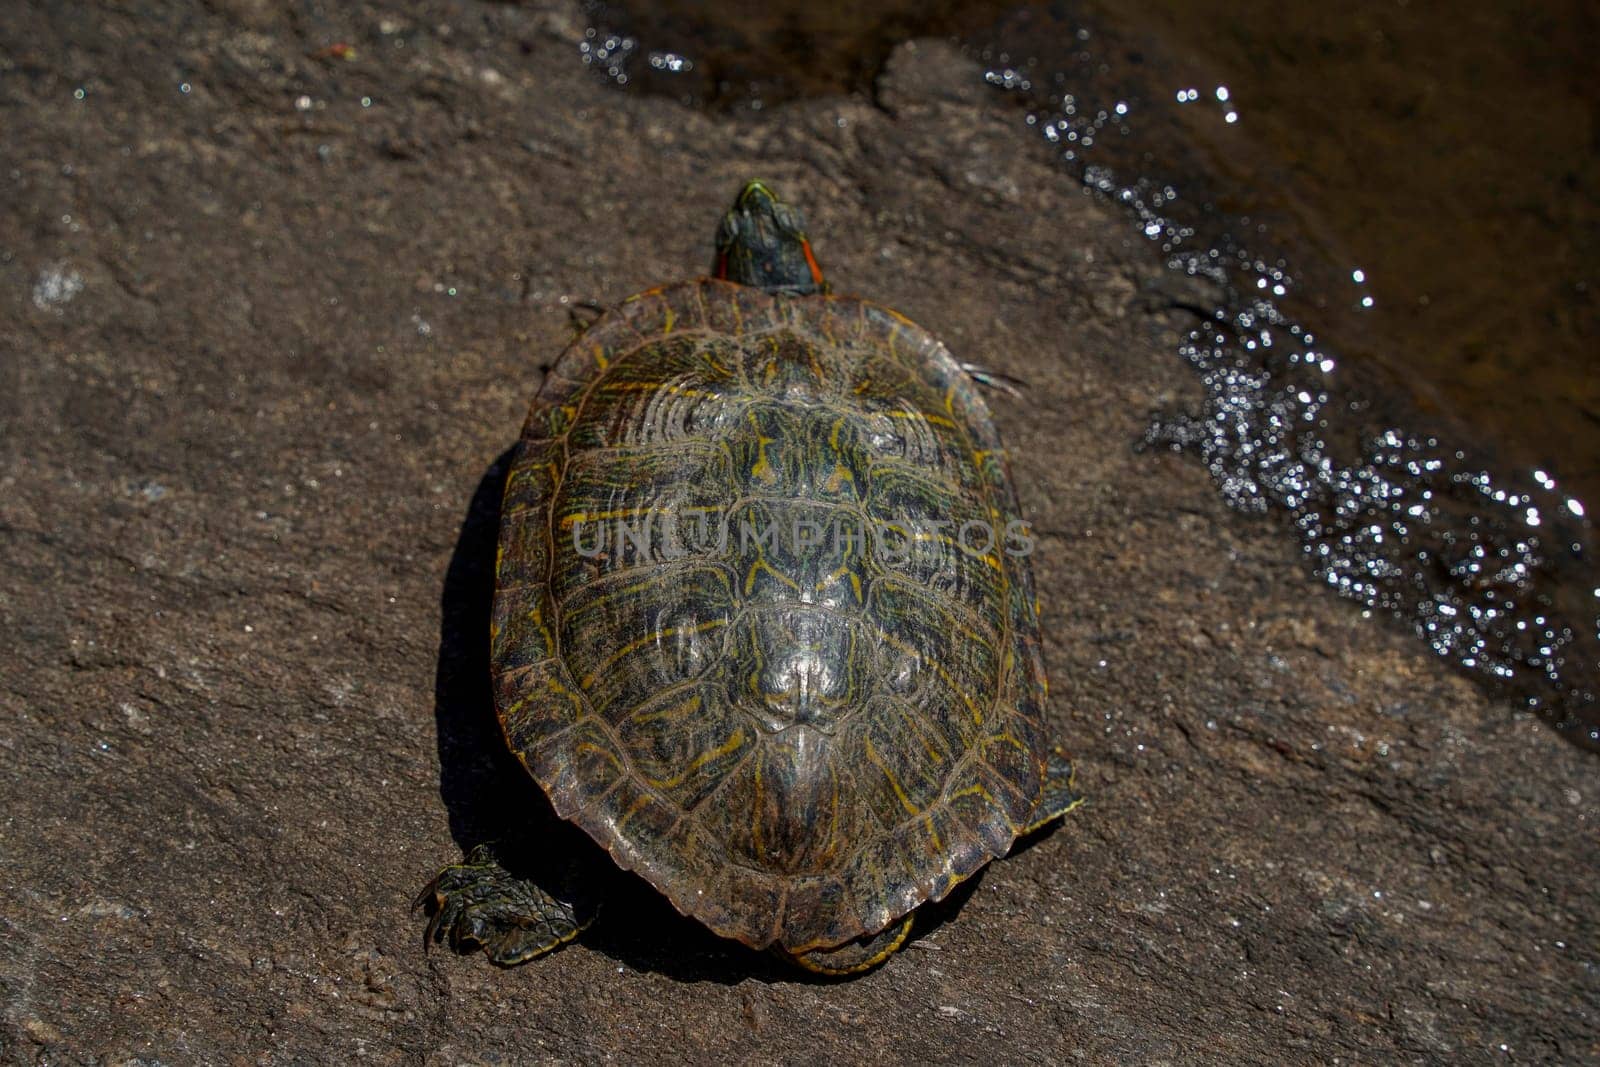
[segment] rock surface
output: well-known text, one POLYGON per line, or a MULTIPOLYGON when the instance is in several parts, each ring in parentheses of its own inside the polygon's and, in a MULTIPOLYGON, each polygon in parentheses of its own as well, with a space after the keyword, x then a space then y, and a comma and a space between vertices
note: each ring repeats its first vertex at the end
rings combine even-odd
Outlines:
POLYGON ((140 11, 64 3, 0 9, 0 546, 0 736, 9 769, 0 782, 0 1055, 14 1062, 502 1062, 660 1058, 1153 1062, 1590 1061, 1600 1058, 1600 789, 1593 760, 1428 660, 1418 644, 1311 586, 1282 529, 1228 512, 1197 464, 1132 449, 1154 408, 1189 396, 1163 271, 1111 207, 1083 195, 1040 157, 1013 109, 946 46, 917 42, 898 51, 873 101, 814 101, 739 120, 612 90, 575 62, 576 5, 293 6, 220 0, 140 11), (944 337, 960 356, 1030 380, 1024 399, 999 405, 1025 507, 1036 529, 1054 720, 1091 801, 1056 832, 993 867, 884 969, 849 983, 815 982, 706 933, 624 878, 598 924, 573 947, 514 971, 422 946, 410 900, 438 866, 538 809, 531 785, 498 749, 482 652, 499 467, 546 365, 570 336, 569 301, 608 300, 704 268, 715 219, 741 181, 760 173, 807 209, 819 253, 836 284, 894 305, 944 337))

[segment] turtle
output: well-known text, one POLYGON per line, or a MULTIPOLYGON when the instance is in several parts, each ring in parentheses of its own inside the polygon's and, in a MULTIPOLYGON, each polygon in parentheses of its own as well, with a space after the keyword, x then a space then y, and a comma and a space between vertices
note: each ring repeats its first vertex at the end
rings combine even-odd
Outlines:
MULTIPOLYGON (((1038 605, 1027 555, 1032 547, 1001 442, 979 387, 1002 379, 957 360, 935 336, 891 308, 831 291, 797 210, 763 181, 749 181, 719 223, 712 274, 643 291, 600 313, 551 366, 531 407, 505 477, 489 638, 492 691, 505 741, 560 815, 710 931, 827 976, 872 970, 907 942, 914 914, 1077 805, 1071 759, 1048 739, 1038 605)), ((574 939, 597 910, 509 871, 493 845, 481 845, 433 879, 416 901, 434 911, 425 936, 512 966, 574 939)))

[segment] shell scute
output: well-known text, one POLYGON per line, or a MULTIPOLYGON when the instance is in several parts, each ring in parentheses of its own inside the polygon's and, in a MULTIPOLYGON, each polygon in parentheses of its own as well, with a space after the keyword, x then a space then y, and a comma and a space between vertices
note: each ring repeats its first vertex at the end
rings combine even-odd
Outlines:
POLYGON ((936 727, 917 720, 924 718, 918 710, 890 701, 887 707, 861 724, 861 735, 856 741, 865 757, 856 774, 860 794, 875 816, 880 827, 888 831, 925 814, 941 800, 950 769, 950 759, 940 751, 948 748, 936 727))
MULTIPOLYGON (((850 784, 848 773, 825 740, 791 731, 763 737, 750 758, 735 767, 716 803, 727 813, 716 812, 714 829, 734 862, 778 876, 828 871, 852 849, 859 810, 843 796, 850 784)), ((702 825, 713 826, 709 817, 702 825)))
POLYGON ((994 773, 981 764, 969 761, 952 777, 947 794, 948 809, 981 844, 984 851, 991 855, 1000 855, 1009 845, 1020 827, 1012 819, 1008 806, 991 791, 988 779, 994 773))
POLYGON ((604 717, 633 706, 651 694, 700 678, 718 659, 733 610, 724 596, 730 582, 725 572, 715 566, 698 566, 676 572, 665 584, 627 570, 570 598, 563 606, 560 635, 564 658, 588 705, 604 717), (667 585, 657 596, 641 596, 640 588, 647 583, 667 585))
POLYGON ((758 731, 716 689, 706 684, 675 688, 655 695, 622 718, 615 727, 628 751, 641 785, 685 815, 692 813, 726 782, 731 774, 758 746, 758 731))
POLYGON ((758 289, 707 280, 687 285, 699 285, 699 292, 695 294, 702 314, 703 329, 717 334, 738 336, 769 329, 782 320, 773 297, 758 289))
POLYGON ((496 611, 491 623, 490 655, 503 671, 510 672, 547 662, 556 652, 555 637, 548 623, 548 594, 540 584, 530 582, 506 587, 497 598, 496 611))
POLYGON ((580 721, 586 710, 577 691, 563 682, 564 666, 555 660, 548 660, 528 667, 516 668, 500 674, 495 678, 495 696, 503 730, 511 749, 527 761, 532 753, 540 751, 557 737, 580 721))
POLYGON ((614 858, 626 867, 637 870, 661 865, 661 853, 669 847, 668 838, 681 819, 681 814, 674 805, 663 801, 655 792, 633 777, 626 775, 594 802, 590 818, 598 824, 613 828, 614 858))
POLYGON ((590 815, 603 797, 625 779, 629 772, 625 759, 607 732, 593 716, 585 716, 562 734, 562 744, 558 747, 545 746, 534 750, 533 771, 546 785, 552 804, 558 813, 567 818, 590 815))

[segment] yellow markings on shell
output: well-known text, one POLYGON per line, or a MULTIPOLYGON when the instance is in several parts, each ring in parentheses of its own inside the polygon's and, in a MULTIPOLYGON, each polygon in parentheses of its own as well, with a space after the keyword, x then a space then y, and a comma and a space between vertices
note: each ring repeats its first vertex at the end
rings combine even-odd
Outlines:
MULTIPOLYGON (((648 576, 634 583, 618 589, 613 589, 604 594, 604 599, 608 601, 619 597, 626 599, 627 597, 650 593, 659 589, 661 580, 658 576, 648 576)), ((722 574, 718 573, 714 577, 721 578, 722 574)))
POLYGON ((665 310, 665 315, 662 327, 662 334, 670 334, 674 326, 676 319, 675 313, 669 305, 665 310))
POLYGON ((552 636, 549 632, 543 614, 543 599, 535 602, 534 606, 528 611, 526 617, 532 625, 543 637, 547 647, 553 647, 554 643, 552 636))
POLYGON ((828 585, 848 575, 855 598, 858 603, 862 600, 862 588, 859 576, 852 570, 848 564, 844 564, 824 578, 823 585, 828 585))
POLYGON ((901 717, 907 728, 914 732, 922 744, 925 752, 933 764, 941 764, 945 762, 946 756, 942 753, 930 742, 926 723, 915 715, 905 714, 901 717))
POLYGON ((981 797, 994 810, 999 812, 1006 825, 1015 833, 1018 829, 1017 825, 1012 821, 1005 806, 999 803, 993 795, 980 783, 976 783, 951 795, 950 800, 954 801, 963 797, 975 795, 981 797))
POLYGON ((743 584, 743 592, 747 597, 753 591, 758 572, 764 570, 774 578, 797 593, 801 590, 797 582, 773 568, 764 559, 758 558, 752 565, 743 584))
POLYGON ((607 761, 619 770, 623 769, 618 755, 607 747, 589 742, 580 742, 574 746, 576 754, 598 754, 605 757, 607 761))
POLYGON ((832 859, 837 850, 838 834, 839 811, 837 782, 830 798, 828 824, 826 832, 818 835, 818 841, 828 843, 829 847, 814 858, 818 861, 825 862, 832 859))
POLYGON ((998 558, 991 554, 979 555, 970 551, 956 539, 948 536, 930 533, 919 533, 911 536, 912 542, 929 543, 938 543, 960 551, 971 558, 983 561, 993 569, 999 571, 1004 570, 998 558))
POLYGON ((723 745, 700 754, 678 775, 672 778, 659 780, 647 780, 651 786, 664 789, 681 786, 690 776, 712 762, 738 751, 746 745, 746 737, 743 728, 738 728, 723 745))
MULTIPOLYGON (((823 485, 829 492, 838 492, 847 481, 853 485, 855 481, 852 473, 843 463, 839 461, 823 485)), ((836 452, 841 450, 839 438, 841 432, 845 425, 846 420, 841 418, 834 421, 831 428, 829 438, 829 445, 836 452)))
POLYGON ((558 678, 552 674, 546 677, 546 689, 549 694, 559 696, 567 699, 570 703, 573 699, 575 695, 562 684, 558 678))
POLYGON ((669 393, 673 395, 695 398, 706 398, 714 395, 702 390, 690 388, 674 383, 632 382, 606 382, 600 391, 613 393, 630 392, 669 393))
POLYGON ((911 801, 901 784, 877 751, 871 740, 867 739, 865 745, 866 757, 882 773, 907 813, 913 815, 918 814, 919 810, 911 801))
MULTIPOLYGON (((956 693, 972 714, 974 723, 981 726, 983 722, 983 713, 981 709, 957 682, 946 668, 941 664, 933 662, 931 666, 952 691, 956 693)), ((920 653, 909 645, 883 632, 880 637, 886 644, 908 655, 920 657, 920 653)), ((961 633, 976 640, 979 636, 963 627, 961 633)))
POLYGON ((706 632, 727 625, 727 619, 715 619, 688 627, 668 627, 646 635, 631 642, 609 657, 594 671, 580 680, 580 688, 587 690, 591 688, 597 676, 608 670, 633 652, 658 642, 662 639, 680 634, 693 634, 706 632))
MULTIPOLYGON (((542 638, 547 648, 553 646, 553 640, 546 627, 540 601, 536 601, 527 611, 509 620, 513 627, 523 623, 525 628, 520 631, 526 635, 528 626, 542 638)), ((491 644, 496 641, 504 629, 491 619, 490 624, 490 638, 491 644)))
POLYGON ((688 699, 661 707, 653 711, 643 712, 630 716, 630 720, 640 723, 663 723, 670 724, 687 716, 697 713, 703 704, 703 699, 700 693, 694 693, 688 699))
POLYGON ((640 508, 623 509, 601 512, 579 512, 563 517, 560 522, 561 528, 565 530, 582 523, 601 522, 616 519, 625 519, 636 518, 643 515, 666 514, 672 509, 660 507, 638 507, 640 508))
POLYGON ((923 821, 935 851, 942 852, 943 848, 941 839, 934 825, 932 818, 930 814, 925 813, 923 816, 923 821))
POLYGON ((513 702, 506 708, 502 718, 507 725, 507 728, 519 718, 525 708, 533 699, 532 697, 524 697, 513 702))
POLYGON ((953 420, 940 415, 929 415, 916 411, 908 411, 894 410, 886 413, 888 417, 923 422, 933 425, 937 425, 953 429, 959 428, 953 420))
POLYGON ((639 795, 628 808, 615 818, 614 825, 619 830, 624 828, 634 815, 653 803, 653 798, 647 795, 639 795))
POLYGON ((905 526, 892 522, 886 521, 879 524, 881 530, 887 532, 891 531, 904 537, 911 537, 910 532, 905 526))
POLYGON ((604 347, 599 344, 595 344, 592 349, 592 355, 599 369, 603 371, 608 368, 609 362, 605 354, 604 347))
POLYGON ((825 367, 818 360, 815 348, 807 347, 807 365, 817 382, 826 383, 828 379, 825 367))
POLYGON ((766 447, 775 441, 775 438, 765 436, 761 432, 754 412, 750 412, 747 416, 747 420, 756 434, 757 448, 757 459, 751 470, 751 477, 764 482, 771 483, 777 481, 777 475, 767 456, 766 447))
POLYGON ((997 743, 1005 743, 1010 745, 1025 754, 1029 754, 1029 749, 1017 738, 1006 732, 991 734, 985 740, 985 745, 997 743))
MULTIPOLYGON (((528 706, 541 699, 537 693, 516 700, 505 709, 502 719, 509 728, 518 720, 528 706)), ((568 690, 552 675, 545 678, 545 696, 561 698, 568 706, 569 712, 573 710, 573 694, 568 690)), ((574 714, 564 717, 569 724, 578 717, 574 714)))

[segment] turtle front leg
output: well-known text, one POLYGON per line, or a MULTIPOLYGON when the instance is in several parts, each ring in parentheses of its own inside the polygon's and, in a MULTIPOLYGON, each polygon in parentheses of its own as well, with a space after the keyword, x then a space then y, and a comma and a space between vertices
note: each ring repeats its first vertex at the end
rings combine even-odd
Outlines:
POLYGON ((494 963, 510 967, 544 954, 573 939, 593 921, 596 908, 579 909, 574 905, 558 899, 532 881, 515 876, 502 866, 490 845, 481 844, 474 848, 463 863, 444 868, 416 899, 414 908, 430 904, 434 912, 424 934, 424 945, 447 940, 457 952, 480 946, 494 963))

